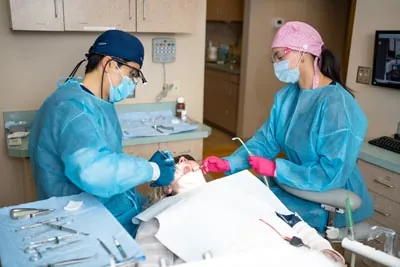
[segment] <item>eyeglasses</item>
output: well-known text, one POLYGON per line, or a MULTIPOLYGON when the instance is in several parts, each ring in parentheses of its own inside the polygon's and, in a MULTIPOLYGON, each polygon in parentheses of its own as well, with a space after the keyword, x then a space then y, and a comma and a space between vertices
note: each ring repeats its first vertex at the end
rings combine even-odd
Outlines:
POLYGON ((138 79, 141 79, 143 84, 146 84, 147 82, 147 81, 142 72, 142 71, 136 68, 129 65, 125 62, 117 58, 114 58, 113 56, 113 60, 114 60, 118 63, 127 67, 131 69, 129 73, 129 77, 134 81, 137 82, 138 79))
POLYGON ((291 52, 291 49, 289 48, 285 48, 285 49, 277 51, 271 56, 271 59, 272 63, 275 63, 283 60, 286 55, 290 52, 291 52))

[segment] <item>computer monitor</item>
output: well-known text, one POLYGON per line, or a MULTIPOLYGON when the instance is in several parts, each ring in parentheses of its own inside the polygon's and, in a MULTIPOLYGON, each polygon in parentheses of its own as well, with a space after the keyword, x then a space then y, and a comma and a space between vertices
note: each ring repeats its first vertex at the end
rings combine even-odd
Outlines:
POLYGON ((372 85, 400 89, 400 30, 398 31, 376 31, 375 38, 374 61, 373 65, 372 80, 372 85))

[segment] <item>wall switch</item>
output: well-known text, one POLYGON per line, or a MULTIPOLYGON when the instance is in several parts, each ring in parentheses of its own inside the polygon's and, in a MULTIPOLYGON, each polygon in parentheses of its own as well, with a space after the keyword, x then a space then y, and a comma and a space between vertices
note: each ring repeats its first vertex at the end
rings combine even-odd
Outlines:
POLYGON ((173 86, 172 90, 171 90, 173 94, 178 95, 180 94, 180 82, 181 81, 177 80, 173 82, 173 86))
POLYGON ((358 83, 365 84, 369 85, 370 84, 371 74, 371 68, 369 67, 365 67, 359 66, 358 68, 356 82, 358 83))

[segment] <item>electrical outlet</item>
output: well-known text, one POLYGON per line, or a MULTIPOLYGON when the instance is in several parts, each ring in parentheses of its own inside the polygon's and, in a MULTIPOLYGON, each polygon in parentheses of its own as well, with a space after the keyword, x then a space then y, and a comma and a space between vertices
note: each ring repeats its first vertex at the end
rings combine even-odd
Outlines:
POLYGON ((365 84, 369 85, 370 84, 371 74, 371 68, 367 67, 365 67, 359 66, 358 68, 356 82, 358 83, 365 84))
POLYGON ((174 95, 180 95, 180 82, 181 81, 177 80, 173 82, 173 87, 171 91, 174 95))

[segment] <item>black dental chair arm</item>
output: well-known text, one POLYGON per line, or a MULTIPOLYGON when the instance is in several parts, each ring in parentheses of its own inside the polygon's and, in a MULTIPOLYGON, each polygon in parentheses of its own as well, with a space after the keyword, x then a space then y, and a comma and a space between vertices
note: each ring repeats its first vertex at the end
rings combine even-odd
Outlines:
POLYGON ((278 184, 283 190, 299 198, 313 202, 323 204, 323 205, 345 210, 346 206, 346 200, 349 196, 350 200, 351 208, 353 211, 359 208, 362 202, 360 197, 354 193, 345 189, 338 189, 322 192, 307 191, 303 190, 295 189, 286 185, 278 184))

